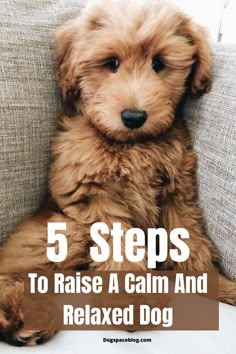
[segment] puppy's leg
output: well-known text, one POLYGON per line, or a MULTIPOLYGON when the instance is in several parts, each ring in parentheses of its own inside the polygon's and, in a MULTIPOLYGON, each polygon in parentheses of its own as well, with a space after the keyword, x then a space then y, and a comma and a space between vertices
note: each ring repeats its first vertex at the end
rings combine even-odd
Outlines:
MULTIPOLYGON (((163 210, 163 226, 167 229, 172 229, 180 227, 183 227, 187 229, 190 235, 190 239, 184 241, 188 244, 190 251, 190 255, 187 261, 182 263, 175 263, 169 259, 166 264, 166 267, 176 269, 182 271, 205 271, 218 270, 214 265, 217 261, 217 253, 213 244, 204 234, 202 226, 202 221, 200 217, 200 211, 197 206, 188 207, 184 212, 184 207, 179 206, 171 205, 170 200, 167 206, 166 204, 163 210), (183 213, 181 216, 181 210, 183 213)), ((219 275, 219 301, 236 305, 236 283, 227 279, 223 275, 219 275)))
MULTIPOLYGON (((169 183, 165 188, 163 192, 162 209, 162 225, 169 232, 175 228, 184 228, 188 230, 190 238, 184 241, 188 244, 190 251, 190 255, 187 261, 183 263, 174 263, 170 258, 166 263, 166 268, 174 268, 183 271, 204 271, 217 270, 215 266, 218 260, 218 255, 212 241, 206 236, 204 228, 204 223, 201 209, 197 206, 197 190, 195 176, 195 169, 196 161, 194 153, 191 149, 186 149, 181 173, 177 173, 173 176, 169 175, 169 183)), ((219 275, 219 300, 226 303, 232 304, 236 304, 236 283, 226 279, 223 275, 219 275)))
POLYGON ((106 270, 113 271, 147 271, 147 264, 146 253, 143 260, 139 262, 130 262, 126 257, 126 250, 125 235, 127 231, 133 227, 131 222, 130 224, 127 219, 123 218, 116 217, 112 217, 105 212, 105 208, 104 206, 103 223, 104 221, 111 231, 113 223, 120 223, 122 227, 123 232, 123 236, 121 238, 121 254, 124 259, 120 262, 116 262, 113 258, 114 242, 115 236, 114 239, 110 232, 103 236, 109 246, 110 251, 108 260, 104 262, 97 262, 92 260, 89 266, 91 270, 100 271, 106 270))
MULTIPOLYGON (((109 232, 108 234, 103 236, 109 246, 110 254, 108 260, 104 262, 99 263, 99 262, 92 261, 90 264, 90 268, 91 270, 100 271, 106 270, 113 271, 146 271, 147 269, 147 264, 146 253, 143 260, 139 262, 130 262, 126 257, 125 251, 126 247, 125 242, 125 236, 121 237, 121 254, 123 258, 122 262, 118 262, 114 261, 113 256, 114 242, 113 238, 109 232)), ((127 230, 131 228, 133 226, 123 222, 121 221, 123 220, 115 219, 115 222, 120 222, 122 226, 122 228, 124 235, 125 235, 127 230)), ((113 225, 108 222, 107 225, 113 225)))
MULTIPOLYGON (((101 262, 97 262, 93 260, 89 263, 89 268, 92 270, 97 270, 124 271, 128 270, 139 271, 148 269, 146 259, 136 263, 135 262, 131 262, 126 258, 125 245, 125 235, 127 230, 131 228, 136 224, 134 219, 125 200, 122 199, 123 189, 115 183, 105 187, 97 183, 93 185, 92 193, 86 183, 80 185, 80 187, 77 191, 63 199, 63 204, 62 201, 60 207, 64 214, 77 221, 78 225, 83 225, 87 227, 87 232, 90 233, 90 227, 95 223, 99 221, 107 225, 110 230, 106 234, 99 233, 106 241, 108 243, 110 252, 108 260, 101 262), (121 238, 121 254, 123 257, 123 261, 117 262, 113 260, 113 244, 117 239, 111 235, 110 231, 112 229, 114 223, 120 223, 123 231, 123 235, 121 238), (85 194, 87 198, 83 198, 85 194)), ((97 246, 93 244, 91 239, 91 245, 97 246)))
POLYGON ((53 213, 43 213, 28 219, 20 225, 17 229, 0 248, 0 339, 15 345, 33 345, 48 340, 57 330, 56 324, 48 323, 45 328, 40 328, 33 330, 24 326, 23 296, 24 288, 23 280, 21 274, 25 272, 37 271, 64 270, 74 269, 76 267, 84 268, 88 258, 88 245, 89 239, 82 229, 78 227, 77 223, 59 214, 53 213), (67 230, 62 232, 67 236, 68 244, 68 256, 64 262, 56 264, 49 261, 46 254, 47 240, 47 222, 67 222, 67 230))

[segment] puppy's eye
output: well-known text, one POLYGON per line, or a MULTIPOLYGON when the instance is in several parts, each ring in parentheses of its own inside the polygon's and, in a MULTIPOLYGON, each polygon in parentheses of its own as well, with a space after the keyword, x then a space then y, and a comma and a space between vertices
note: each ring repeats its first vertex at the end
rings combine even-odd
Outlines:
POLYGON ((105 63, 105 67, 112 71, 112 72, 116 72, 119 67, 120 64, 119 59, 118 59, 114 57, 113 58, 109 58, 105 63))
POLYGON ((154 57, 152 61, 152 67, 154 71, 158 73, 164 69, 165 68, 165 64, 157 57, 154 57))

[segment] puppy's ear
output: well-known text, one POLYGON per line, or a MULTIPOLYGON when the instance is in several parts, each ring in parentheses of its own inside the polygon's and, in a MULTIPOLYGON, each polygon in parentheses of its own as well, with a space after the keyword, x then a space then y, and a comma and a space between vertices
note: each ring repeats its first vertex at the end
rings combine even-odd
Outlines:
POLYGON ((74 106, 75 102, 79 97, 80 92, 79 85, 79 75, 76 71, 76 63, 75 42, 79 40, 79 28, 78 19, 74 20, 71 20, 66 23, 60 27, 55 33, 56 41, 56 57, 58 70, 59 80, 59 85, 65 105, 66 111, 70 115, 74 113, 74 106))
POLYGON ((195 48, 194 58, 194 62, 188 83, 188 91, 194 96, 198 97, 205 93, 210 91, 211 87, 211 78, 212 60, 211 49, 208 40, 208 35, 206 30, 202 26, 198 25, 193 22, 188 18, 184 18, 181 24, 181 32, 195 48))

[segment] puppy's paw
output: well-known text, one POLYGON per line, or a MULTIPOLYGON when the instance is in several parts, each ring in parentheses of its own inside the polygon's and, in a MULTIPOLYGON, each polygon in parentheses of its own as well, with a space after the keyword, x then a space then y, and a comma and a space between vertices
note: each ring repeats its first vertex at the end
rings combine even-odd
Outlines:
MULTIPOLYGON (((25 313, 26 309, 23 305, 23 294, 24 290, 23 281, 18 279, 17 277, 0 275, 0 340, 16 346, 30 346, 42 343, 46 341, 55 334, 57 326, 57 318, 53 319, 54 312, 45 311, 45 319, 42 312, 34 314, 35 307, 30 305, 36 302, 27 298, 27 309, 31 316, 28 316, 28 322, 37 326, 34 329, 25 324, 25 313), (41 321, 42 317, 45 321, 41 324, 36 324, 38 317, 41 321)), ((53 306, 51 306, 52 310, 53 306)))
POLYGON ((15 309, 15 311, 8 307, 4 308, 6 309, 0 309, 0 339, 7 342, 10 342, 16 332, 20 330, 23 326, 23 314, 21 310, 15 309))
POLYGON ((12 345, 17 346, 32 346, 43 343, 47 341, 56 333, 56 328, 55 330, 51 329, 40 330, 36 329, 29 329, 24 327, 24 321, 23 314, 20 310, 17 314, 10 310, 6 311, 0 310, 0 339, 12 345))
POLYGON ((56 331, 38 330, 34 330, 26 329, 22 327, 13 335, 10 342, 9 343, 16 346, 34 346, 40 344, 41 344, 47 341, 54 335, 56 331))

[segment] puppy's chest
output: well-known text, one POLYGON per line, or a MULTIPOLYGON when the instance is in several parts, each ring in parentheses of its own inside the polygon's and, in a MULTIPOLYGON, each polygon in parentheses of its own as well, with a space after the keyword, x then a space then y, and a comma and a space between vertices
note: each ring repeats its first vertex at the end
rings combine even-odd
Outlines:
POLYGON ((101 149, 97 149, 91 152, 90 156, 86 160, 79 168, 82 168, 85 176, 102 183, 119 183, 123 186, 131 184, 134 186, 136 185, 140 187, 144 185, 151 185, 157 183, 159 172, 162 168, 161 163, 158 159, 158 155, 155 150, 155 148, 149 148, 144 145, 121 149, 117 150, 105 151, 101 149))
POLYGON ((135 221, 135 226, 143 228, 156 227, 159 214, 158 201, 162 188, 163 176, 161 172, 162 167, 158 158, 158 154, 154 147, 150 148, 144 146, 140 146, 117 152, 112 152, 104 154, 104 156, 94 160, 95 166, 89 168, 90 174, 94 169, 94 175, 89 177, 93 180, 104 186, 106 190, 112 191, 113 199, 122 199, 128 207, 130 213, 135 221), (99 165, 95 163, 99 160, 99 165))

